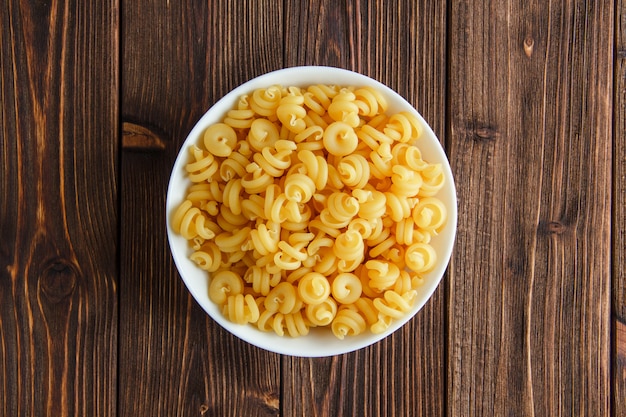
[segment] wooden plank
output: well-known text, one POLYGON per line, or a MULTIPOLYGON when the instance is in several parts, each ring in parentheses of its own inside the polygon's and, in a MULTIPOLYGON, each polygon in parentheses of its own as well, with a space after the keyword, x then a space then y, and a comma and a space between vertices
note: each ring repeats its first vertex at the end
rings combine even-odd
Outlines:
POLYGON ((612 233, 613 237, 612 302, 614 340, 613 371, 613 417, 626 415, 626 1, 620 0, 616 2, 615 54, 614 80, 615 84, 614 109, 614 140, 613 205, 613 222, 612 233))
POLYGON ((612 2, 535 2, 511 1, 504 8, 501 2, 453 2, 449 15, 450 51, 450 151, 459 197, 459 229, 449 296, 450 338, 449 346, 448 415, 583 416, 609 415, 610 407, 609 309, 611 229, 611 155, 613 16, 612 2))
POLYGON ((116 414, 117 301, 116 258, 117 227, 118 65, 118 28, 117 1, 95 2, 24 2, 7 0, 0 9, 0 196, 0 402, 0 415, 85 415, 112 416, 116 414))
MULTIPOLYGON (((446 2, 429 1, 409 2, 402 1, 382 2, 365 2, 353 1, 340 3, 322 0, 307 2, 290 2, 286 11, 286 32, 286 65, 331 65, 358 71, 379 80, 399 92, 421 112, 437 133, 443 137, 445 122, 445 86, 446 2)), ((420 313, 401 330, 389 338, 373 346, 354 353, 323 359, 283 358, 283 409, 286 416, 385 415, 440 416, 445 414, 445 318, 444 283, 420 313)))
POLYGON ((187 2, 147 1, 123 2, 122 9, 123 34, 122 107, 126 139, 122 157, 120 275, 120 345, 119 416, 153 415, 274 416, 279 414, 280 357, 255 348, 232 337, 206 316, 187 291, 175 270, 165 237, 165 198, 171 167, 184 139, 195 123, 210 106, 235 86, 261 73, 280 68, 282 64, 282 10, 275 2, 237 1, 187 2), (141 138, 131 139, 138 131, 141 138))

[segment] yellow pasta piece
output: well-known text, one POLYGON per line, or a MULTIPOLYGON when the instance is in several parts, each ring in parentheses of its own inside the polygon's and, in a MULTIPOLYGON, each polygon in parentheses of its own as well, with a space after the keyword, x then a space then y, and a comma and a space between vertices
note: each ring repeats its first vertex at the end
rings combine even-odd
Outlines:
POLYGON ((367 183, 370 177, 370 168, 366 158, 362 155, 358 154, 351 154, 341 158, 337 165, 337 171, 342 182, 348 187, 355 189, 362 189, 367 183))
POLYGON ((359 213, 359 204, 357 199, 349 194, 344 192, 334 192, 328 197, 327 202, 328 213, 335 219, 342 223, 345 226, 359 213))
POLYGON ((356 308, 351 308, 344 306, 343 308, 339 308, 335 317, 332 322, 331 326, 333 334, 339 339, 343 339, 347 336, 354 336, 363 333, 367 327, 364 317, 360 314, 356 308))
POLYGON ((251 109, 261 116, 270 118, 275 117, 276 111, 282 97, 282 88, 279 86, 272 86, 266 89, 259 89, 255 90, 250 98, 249 104, 251 109))
POLYGON ((250 109, 234 109, 227 112, 227 115, 224 120, 224 123, 235 129, 245 129, 250 128, 251 124, 254 120, 255 112, 250 109))
POLYGON ((337 305, 333 298, 326 298, 322 303, 318 304, 307 304, 305 308, 305 314, 308 320, 313 324, 317 326, 327 326, 331 324, 335 317, 337 312, 337 305))
POLYGON ((191 260, 193 260, 200 268, 205 270, 209 272, 214 272, 218 270, 221 265, 222 253, 218 246, 214 242, 210 241, 205 243, 196 251, 190 255, 191 260))
POLYGON ((204 137, 204 144, 207 150, 217 157, 228 157, 231 153, 237 142, 237 135, 233 128, 223 123, 217 123, 210 126, 205 130, 204 137))
POLYGON ((423 180, 423 184, 422 184, 418 194, 421 197, 428 197, 433 196, 444 186, 445 178, 440 164, 429 164, 427 167, 421 170, 421 175, 423 180))
POLYGON ((277 311, 283 314, 290 314, 296 304, 296 290, 293 285, 287 282, 281 282, 269 292, 265 299, 264 304, 266 310, 275 312, 277 311))
POLYGON ((309 329, 310 325, 307 323, 302 315, 301 311, 297 311, 297 312, 285 315, 284 318, 284 327, 289 335, 289 336, 294 337, 305 336, 309 333, 309 329))
POLYGON ((347 230, 347 231, 337 236, 333 247, 333 251, 338 258, 345 260, 353 260, 357 259, 362 260, 364 255, 364 247, 365 247, 363 239, 360 233, 352 230, 347 230))
POLYGON ((400 271, 397 265, 383 260, 370 260, 365 263, 365 265, 369 279, 369 286, 373 289, 380 291, 393 287, 400 275, 400 271))
POLYGON ((335 300, 343 304, 351 304, 357 301, 361 297, 362 291, 362 287, 360 279, 354 273, 340 273, 334 279, 332 285, 332 295, 335 300))
POLYGON ((254 323, 258 321, 260 315, 258 307, 253 296, 249 295, 238 294, 229 296, 227 299, 223 309, 225 317, 238 324, 254 323))
POLYGON ((284 192, 287 199, 293 201, 300 203, 305 203, 309 201, 315 192, 315 183, 309 176, 299 173, 292 173, 285 176, 284 192))
POLYGON ((214 274, 211 278, 209 288, 209 296, 212 301, 219 305, 224 304, 229 296, 243 293, 243 283, 241 278, 235 273, 231 271, 221 271, 214 274))
POLYGON ((427 197, 420 200, 418 204, 412 209, 412 217, 415 223, 420 229, 428 231, 438 231, 444 224, 447 217, 447 211, 445 206, 439 199, 432 197, 427 197))
POLYGON ((320 304, 326 300, 330 294, 331 290, 327 277, 320 273, 313 272, 309 272, 300 279, 298 283, 298 295, 304 302, 310 305, 315 305, 320 304))
POLYGON ((255 119, 252 123, 247 138, 247 140, 251 147, 256 151, 262 151, 263 148, 274 146, 279 139, 279 131, 276 125, 267 119, 255 119))
POLYGON ((358 139, 353 127, 346 123, 341 121, 336 121, 328 126, 325 130, 323 136, 323 143, 325 148, 330 154, 338 156, 345 156, 352 153, 357 147, 358 143, 358 139))
POLYGON ((211 182, 213 175, 217 172, 219 165, 213 154, 204 151, 194 145, 190 149, 193 160, 188 163, 185 167, 189 178, 192 182, 196 183, 211 182))
POLYGON ((420 273, 425 273, 430 271, 434 267, 436 260, 436 253, 431 245, 424 243, 415 243, 407 248, 405 255, 406 266, 413 271, 420 273))
POLYGON ((300 133, 306 129, 306 125, 304 118, 307 114, 307 113, 303 105, 304 101, 304 97, 300 95, 291 94, 281 99, 279 106, 277 107, 276 114, 281 123, 290 131, 296 133, 300 133))

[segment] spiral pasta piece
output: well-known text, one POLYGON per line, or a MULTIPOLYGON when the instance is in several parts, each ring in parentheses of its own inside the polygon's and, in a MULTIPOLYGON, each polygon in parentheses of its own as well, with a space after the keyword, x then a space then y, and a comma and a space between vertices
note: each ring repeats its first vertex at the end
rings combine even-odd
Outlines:
POLYGON ((297 153, 297 157, 303 164, 306 170, 306 174, 314 181, 316 191, 322 190, 325 188, 328 181, 328 163, 322 156, 316 155, 311 150, 302 150, 297 153))
POLYGON ((379 312, 374 305, 373 301, 377 297, 371 298, 367 296, 363 296, 354 301, 353 305, 359 313, 364 319, 367 326, 371 326, 377 322, 379 318, 379 312))
POLYGON ((230 212, 235 215, 239 215, 242 211, 241 200, 242 200, 241 196, 243 189, 242 183, 240 178, 239 178, 228 181, 224 189, 224 195, 228 197, 223 201, 224 206, 230 209, 230 212))
POLYGON ((445 182, 445 177, 442 168, 440 164, 429 164, 426 168, 421 171, 421 175, 423 182, 418 194, 421 197, 430 197, 435 195, 443 186, 445 182))
POLYGON ((272 86, 266 89, 258 89, 253 92, 252 97, 249 97, 249 105, 251 109, 261 116, 270 118, 275 117, 276 111, 282 97, 282 88, 279 86, 272 86))
POLYGON ((396 281, 400 275, 400 271, 397 265, 383 260, 370 260, 365 263, 369 279, 369 287, 375 290, 382 291, 393 287, 396 281))
POLYGON ((406 197, 418 195, 424 182, 422 175, 404 166, 397 165, 392 167, 392 174, 391 176, 392 184, 389 190, 397 196, 404 196, 406 197))
POLYGON ((411 208, 407 199, 392 192, 385 192, 384 194, 386 201, 387 213, 394 222, 398 222, 410 216, 411 214, 411 208))
POLYGON ((274 312, 279 312, 283 314, 288 314, 292 312, 296 304, 296 290, 293 285, 287 282, 281 282, 268 293, 264 301, 264 306, 266 310, 274 312))
POLYGON ((383 131, 386 135, 401 143, 405 143, 419 138, 422 132, 422 128, 417 118, 413 115, 407 112, 402 112, 392 115, 389 119, 388 123, 383 131))
POLYGON ((278 244, 280 240, 280 226, 277 222, 269 221, 266 223, 261 223, 254 229, 250 231, 250 241, 252 245, 252 249, 256 250, 259 254, 264 255, 272 254, 278 251, 278 244))
POLYGON ((308 175, 297 173, 292 173, 294 174, 287 175, 285 179, 284 190, 285 195, 288 200, 297 202, 298 203, 304 203, 308 202, 316 191, 316 187, 314 181, 308 175))
POLYGON ((262 169, 270 175, 274 177, 280 177, 291 165, 291 154, 297 147, 294 142, 285 140, 277 140, 272 147, 268 146, 263 148, 260 153, 255 153, 253 159, 259 166, 262 169))
POLYGON ((413 271, 419 273, 425 273, 430 271, 434 267, 436 260, 436 253, 434 249, 431 245, 424 243, 415 243, 407 248, 405 255, 406 266, 413 271))
POLYGON ((438 231, 444 224, 447 217, 447 209, 440 199, 432 197, 427 197, 420 200, 418 204, 412 209, 412 217, 415 223, 420 229, 428 231, 438 231))
POLYGON ((342 158, 337 165, 337 171, 341 180, 345 185, 354 189, 362 189, 367 183, 370 177, 370 168, 366 159, 363 155, 355 154, 351 154, 342 158))
POLYGON ((359 110, 359 114, 369 117, 373 117, 381 112, 385 112, 388 106, 387 102, 383 95, 381 94, 375 89, 371 87, 363 87, 355 90, 355 102, 359 110))
POLYGON ((346 225, 359 213, 359 204, 357 199, 348 193, 342 192, 334 192, 328 197, 327 202, 328 213, 341 224, 346 225))
POLYGON ((244 296, 243 294, 239 294, 228 296, 228 297, 223 308, 223 312, 226 318, 238 324, 254 323, 258 321, 260 315, 258 307, 253 296, 249 294, 244 296))
POLYGON ((305 308, 305 315, 309 322, 317 326, 327 326, 331 324, 335 317, 337 312, 337 305, 335 301, 331 298, 327 298, 319 304, 307 304, 305 308))
POLYGON ((255 112, 250 109, 234 109, 227 112, 227 115, 224 119, 224 123, 233 128, 234 129, 246 129, 250 127, 255 118, 255 112))
POLYGON ((332 285, 332 295, 335 300, 343 304, 351 304, 356 302, 361 297, 362 291, 362 287, 360 279, 354 273, 340 273, 334 279, 332 285))
POLYGON ((356 189, 352 194, 356 197, 359 204, 359 216, 365 219, 371 220, 380 218, 385 214, 386 210, 387 199, 385 195, 381 192, 374 190, 356 189))
POLYGON ((362 236, 357 232, 352 230, 348 230, 342 233, 335 239, 335 243, 332 250, 339 259, 351 261, 354 260, 362 260, 364 256, 364 242, 362 236))
POLYGON ((326 276, 320 273, 314 272, 309 272, 300 279, 298 283, 298 294, 304 302, 310 305, 315 305, 320 304, 326 300, 329 296, 331 291, 331 287, 326 276))
POLYGON ((374 306, 378 309, 380 313, 393 318, 401 318, 404 314, 412 309, 413 301, 416 295, 416 291, 411 290, 403 294, 402 295, 392 290, 388 290, 384 292, 383 298, 378 298, 374 299, 374 306))
POLYGON ((274 178, 267 173, 256 163, 252 162, 246 166, 246 175, 241 178, 241 183, 247 194, 260 194, 274 182, 274 178))
POLYGON ((214 274, 211 278, 209 286, 209 296, 212 301, 219 305, 223 305, 227 301, 228 296, 240 294, 243 292, 243 282, 239 275, 231 271, 222 270, 214 274))
POLYGON ((313 266, 313 270, 328 276, 332 275, 337 270, 339 259, 335 254, 332 248, 321 248, 315 256, 317 263, 313 266))
POLYGON ((359 108, 355 101, 356 97, 354 93, 347 89, 341 89, 339 93, 334 97, 327 110, 330 117, 335 121, 344 123, 354 128, 360 125, 359 112, 359 108))
MULTIPOLYGON (((413 278, 409 272, 405 269, 401 269, 399 279, 397 280, 393 290, 394 291, 399 294, 404 294, 410 291, 415 290, 416 287, 413 286, 413 278)), ((414 292, 415 296, 418 292, 414 292)))
POLYGON ((339 308, 331 326, 333 334, 338 338, 342 340, 347 336, 354 336, 363 333, 367 327, 365 320, 359 313, 357 309, 345 308, 339 308))
POLYGON ((326 111, 330 105, 333 98, 338 94, 339 90, 339 86, 335 86, 320 84, 312 85, 307 88, 307 93, 309 93, 309 99, 313 100, 321 106, 324 110, 322 113, 320 108, 320 112, 317 114, 323 115, 326 111))
POLYGON ((392 171, 393 167, 392 160, 392 155, 390 151, 389 145, 385 144, 381 144, 374 150, 370 152, 370 160, 369 162, 371 175, 380 180, 384 180, 392 176, 392 171))
POLYGON ((325 130, 323 136, 323 143, 325 148, 330 154, 338 156, 345 156, 352 153, 357 148, 358 142, 358 138, 352 126, 342 121, 336 121, 329 125, 325 130))
POLYGON ((187 199, 193 204, 197 206, 204 203, 213 202, 218 203, 222 201, 223 190, 223 186, 220 186, 221 182, 213 181, 209 183, 200 183, 191 185, 188 190, 187 199))
POLYGON ((273 147, 280 138, 278 127, 272 122, 266 119, 255 119, 251 124, 247 137, 247 141, 252 149, 259 152, 266 147, 273 147))
POLYGON ((306 125, 304 118, 307 114, 306 110, 303 105, 304 101, 304 97, 300 95, 291 94, 283 98, 282 98, 276 112, 278 118, 284 127, 285 126, 290 132, 299 133, 306 129, 306 125))
POLYGON ((229 157, 222 161, 219 167, 219 171, 220 177, 223 181, 227 182, 233 179, 244 176, 246 172, 246 167, 250 162, 246 156, 239 152, 235 151, 229 155, 229 157))
POLYGON ((217 172, 219 165, 212 153, 203 151, 195 145, 190 148, 193 161, 189 162, 185 167, 190 180, 195 183, 201 183, 205 181, 210 182, 214 174, 217 172))
POLYGON ((281 276, 280 272, 271 273, 268 270, 257 265, 253 265, 246 270, 244 277, 245 282, 252 284, 252 289, 256 294, 260 294, 264 296, 268 295, 271 289, 279 284, 281 280, 281 276))
POLYGON ((210 228, 208 219, 204 213, 198 208, 193 206, 192 202, 187 200, 179 206, 172 219, 172 226, 175 231, 187 239, 190 240, 198 236, 204 239, 212 239, 215 235, 214 231, 210 228))
POLYGON ((297 311, 297 312, 289 314, 284 315, 284 329, 286 329, 289 336, 294 337, 306 336, 309 332, 310 325, 306 321, 302 315, 301 311, 297 311))
POLYGON ((217 123, 210 126, 205 130, 204 137, 204 144, 207 150, 214 155, 220 157, 228 157, 231 153, 237 142, 237 135, 233 128, 223 123, 217 123))
POLYGON ((410 245, 417 241, 416 236, 416 225, 412 217, 402 219, 402 220, 396 223, 395 230, 395 234, 396 242, 402 245, 410 245))
POLYGON ((213 242, 207 242, 201 246, 199 250, 197 250, 190 255, 190 259, 192 260, 202 269, 209 272, 215 272, 220 268, 221 264, 222 257, 222 253, 218 246, 213 242))
POLYGON ((220 248, 224 252, 233 252, 241 250, 251 230, 248 226, 243 228, 234 230, 233 232, 225 232, 221 233, 215 237, 215 242, 220 248))

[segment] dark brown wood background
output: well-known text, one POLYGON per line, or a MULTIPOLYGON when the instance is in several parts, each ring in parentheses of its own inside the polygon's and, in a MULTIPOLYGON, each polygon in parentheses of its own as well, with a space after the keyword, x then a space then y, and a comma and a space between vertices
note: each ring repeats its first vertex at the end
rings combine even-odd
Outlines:
POLYGON ((626 412, 626 6, 626 1, 344 1, 132 1, 6 0, 0 8, 0 162, 0 416, 336 416, 340 415, 371 416, 625 416, 626 412), (260 350, 234 338, 209 319, 188 294, 173 265, 165 234, 165 194, 171 166, 187 133, 207 108, 235 86, 265 72, 294 65, 331 65, 358 71, 389 85, 415 105, 442 140, 455 174, 459 204, 458 237, 445 280, 424 309, 402 330, 372 347, 324 360, 287 357, 260 350))

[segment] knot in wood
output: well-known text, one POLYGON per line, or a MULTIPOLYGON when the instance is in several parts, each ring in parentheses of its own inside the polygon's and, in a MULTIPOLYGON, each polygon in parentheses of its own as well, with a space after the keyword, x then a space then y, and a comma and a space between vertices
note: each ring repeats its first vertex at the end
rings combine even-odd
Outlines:
POLYGON ((558 221, 551 221, 547 223, 547 230, 549 233, 558 235, 563 233, 566 229, 566 226, 562 223, 558 221))
POLYGON ((44 269, 40 279, 40 288, 44 295, 53 303, 57 303, 69 297, 74 291, 78 277, 77 268, 73 263, 65 259, 57 258, 49 262, 44 269))
POLYGON ((480 142, 490 142, 495 140, 499 135, 495 128, 491 126, 483 126, 477 127, 474 131, 475 135, 474 137, 475 141, 480 142))
POLYGON ((532 53, 533 53, 534 43, 534 39, 532 36, 528 35, 524 40, 523 45, 524 51, 527 56, 527 57, 531 57, 532 53))
POLYGON ((565 224, 560 221, 555 220, 549 221, 543 220, 538 223, 538 233, 542 235, 559 235, 565 232, 567 228, 565 224))
POLYGON ((139 152, 154 152, 163 151, 166 147, 166 142, 161 134, 157 133, 155 129, 129 122, 123 122, 122 131, 122 149, 139 152))

